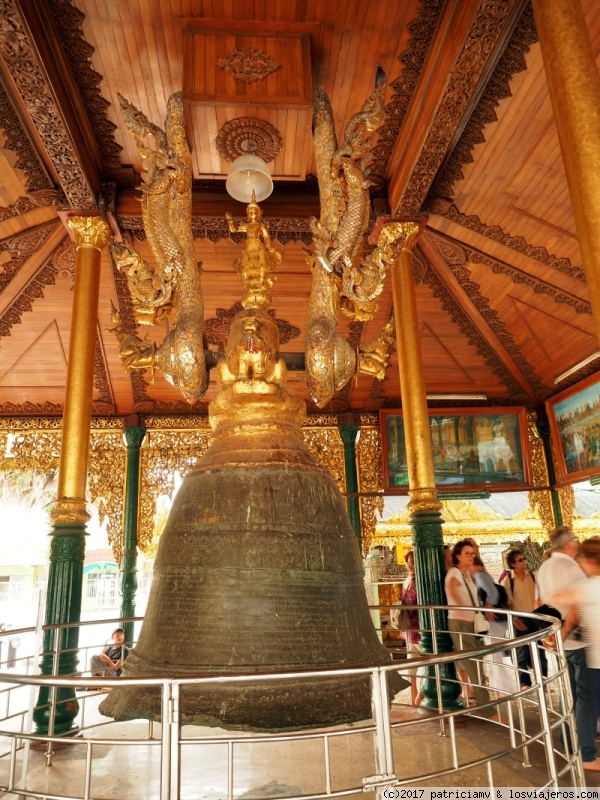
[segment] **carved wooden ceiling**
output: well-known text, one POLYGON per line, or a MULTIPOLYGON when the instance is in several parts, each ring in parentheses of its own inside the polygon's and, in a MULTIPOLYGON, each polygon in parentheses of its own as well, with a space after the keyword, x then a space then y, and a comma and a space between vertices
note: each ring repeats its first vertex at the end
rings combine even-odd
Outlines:
MULTIPOLYGON (((0 414, 61 413, 68 354, 75 253, 63 222, 64 212, 112 209, 122 231, 150 261, 135 190, 140 166, 133 140, 125 128, 117 98, 119 92, 161 126, 169 94, 183 89, 195 173, 194 234, 198 260, 202 261, 208 341, 211 349, 221 349, 243 287, 231 264, 241 251, 240 237, 229 233, 223 214, 243 215, 243 208, 224 192, 228 160, 244 139, 243 122, 253 117, 257 137, 281 136, 279 152, 271 159, 276 189, 262 209, 284 258, 271 296, 282 335, 282 351, 303 352, 311 277, 303 253, 311 242, 308 221, 320 213, 310 130, 310 100, 313 87, 325 88, 332 100, 338 131, 371 92, 378 63, 388 73, 387 118, 374 152, 373 222, 379 214, 428 214, 427 228, 417 248, 414 267, 427 392, 486 394, 490 403, 540 406, 546 398, 595 370, 594 363, 556 386, 554 378, 598 349, 532 11, 525 0, 351 0, 343 3, 305 0, 0 0, 0 414), (242 55, 253 50, 260 54, 250 61, 242 55)), ((95 411, 101 414, 204 412, 206 403, 191 408, 163 378, 122 372, 116 340, 108 332, 111 300, 126 320, 133 318, 124 277, 114 269, 108 250, 104 253, 96 354, 95 411)), ((371 410, 400 404, 399 378, 395 356, 383 383, 362 375, 331 401, 328 411, 371 410)), ((366 325, 342 321, 339 326, 356 346, 376 338, 392 311, 389 279, 375 319, 366 325)), ((582 0, 595 50, 600 52, 600 5, 592 0, 582 0)), ((303 372, 290 373, 290 391, 308 400, 303 372)), ((215 395, 213 380, 205 401, 215 395)))

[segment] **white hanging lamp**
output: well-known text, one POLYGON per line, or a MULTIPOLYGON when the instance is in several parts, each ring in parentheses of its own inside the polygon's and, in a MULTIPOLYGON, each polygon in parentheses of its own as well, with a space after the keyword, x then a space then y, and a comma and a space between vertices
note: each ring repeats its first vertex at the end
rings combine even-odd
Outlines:
POLYGON ((273 183, 268 166, 264 160, 251 152, 247 152, 234 160, 229 169, 226 184, 226 190, 233 198, 247 205, 252 199, 253 191, 255 194, 256 202, 260 202, 270 196, 273 190, 273 183))

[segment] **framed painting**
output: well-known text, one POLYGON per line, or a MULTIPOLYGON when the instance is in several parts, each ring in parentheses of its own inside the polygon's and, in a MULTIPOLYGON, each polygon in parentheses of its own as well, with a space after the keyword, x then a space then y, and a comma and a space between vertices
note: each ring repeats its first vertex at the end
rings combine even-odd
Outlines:
MULTIPOLYGON (((525 408, 500 407, 502 408, 429 409, 429 427, 432 446, 436 487, 441 491, 504 491, 530 488, 531 482, 526 413, 525 408)), ((382 437, 384 485, 386 491, 398 493, 408 491, 408 476, 402 410, 380 410, 382 437)))
POLYGON ((600 373, 596 373, 583 381, 556 395, 546 402, 546 406, 558 463, 560 483, 572 483, 600 474, 600 373))

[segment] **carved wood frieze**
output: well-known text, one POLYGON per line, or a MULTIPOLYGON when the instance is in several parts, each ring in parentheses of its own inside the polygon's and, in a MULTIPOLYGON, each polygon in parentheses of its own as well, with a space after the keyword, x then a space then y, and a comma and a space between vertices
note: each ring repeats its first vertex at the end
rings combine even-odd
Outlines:
POLYGON ((217 62, 217 67, 225 71, 236 80, 249 84, 261 81, 281 68, 281 64, 262 50, 255 48, 245 48, 235 50, 217 62))
MULTIPOLYGON (((480 357, 506 388, 512 399, 518 398, 528 405, 532 401, 528 395, 524 395, 520 385, 499 357, 497 353, 451 293, 433 268, 429 267, 424 277, 424 283, 430 287, 435 298, 439 300, 442 307, 470 345, 474 347, 480 357)), ((461 262, 454 260, 455 265, 461 262)))
POLYGON ((238 157, 249 153, 258 156, 268 163, 274 160, 281 150, 283 142, 279 131, 272 125, 264 120, 251 117, 243 117, 230 120, 222 126, 217 135, 216 145, 220 155, 228 161, 232 162, 238 157))
MULTIPOLYGON (((541 382, 534 370, 521 353, 513 338, 499 318, 497 312, 490 308, 488 301, 480 292, 480 287, 471 278, 470 272, 466 264, 470 257, 466 248, 428 229, 427 236, 441 257, 460 283, 462 288, 478 311, 498 338, 513 361, 537 393, 538 399, 543 400, 550 396, 553 392, 541 382)), ((523 393, 519 386, 519 394, 523 393)))
POLYGON ((483 0, 462 50, 451 72, 447 88, 428 133, 426 140, 395 212, 407 216, 418 214, 440 167, 478 85, 483 67, 492 53, 502 34, 513 6, 513 0, 483 0))
POLYGON ((0 53, 45 149, 51 161, 70 206, 78 211, 94 211, 97 207, 94 194, 79 163, 54 96, 46 82, 44 71, 36 50, 29 39, 27 31, 20 14, 16 0, 0 0, 0 53))
POLYGON ((3 81, 0 76, 0 127, 6 138, 4 149, 14 152, 17 158, 15 167, 21 170, 25 173, 27 181, 26 189, 29 191, 54 189, 51 180, 37 152, 33 146, 21 121, 18 116, 8 95, 3 81))
POLYGON ((100 331, 98 330, 96 336, 94 366, 94 386, 97 390, 98 394, 94 401, 94 413, 110 415, 116 413, 116 406, 109 379, 105 355, 101 341, 100 331))
POLYGON ((25 231, 0 242, 0 252, 8 252, 11 258, 8 262, 0 265, 0 292, 5 289, 30 256, 36 252, 43 246, 50 236, 60 224, 59 220, 54 220, 49 223, 25 231))
POLYGON ((498 226, 489 226, 482 222, 477 216, 462 214, 457 207, 448 200, 438 197, 429 197, 426 202, 425 208, 428 212, 445 218, 476 233, 492 240, 542 264, 558 271, 580 282, 585 283, 585 275, 582 267, 574 266, 568 258, 559 258, 548 253, 547 248, 531 246, 523 237, 515 237, 506 233, 498 226))
POLYGON ((0 207, 0 223, 10 218, 21 215, 39 207, 56 205, 59 193, 53 189, 40 189, 29 193, 26 197, 21 197, 10 206, 6 207, 0 207))
POLYGON ((35 276, 19 294, 14 300, 10 306, 0 317, 0 337, 5 337, 10 335, 10 330, 13 325, 21 324, 21 317, 23 313, 31 311, 35 300, 43 298, 44 294, 44 287, 54 285, 56 276, 56 269, 50 256, 38 271, 35 276))
POLYGON ((472 152, 475 145, 485 142, 483 131, 486 125, 497 120, 496 109, 501 100, 511 96, 510 82, 514 75, 526 69, 525 57, 530 48, 538 39, 531 4, 528 2, 512 36, 466 126, 459 140, 446 159, 434 182, 431 193, 438 197, 452 197, 455 183, 463 178, 462 167, 473 161, 472 152))
MULTIPOLYGON (((217 308, 215 317, 210 318, 205 321, 205 333, 208 345, 217 346, 219 352, 225 352, 225 347, 231 323, 236 314, 243 310, 240 302, 236 302, 231 308, 227 309, 217 308)), ((274 309, 268 309, 267 312, 274 320, 278 328, 280 340, 280 344, 285 344, 300 335, 300 330, 286 320, 278 318, 274 309)))
POLYGON ((103 170, 111 176, 114 170, 122 177, 120 159, 122 148, 115 139, 114 134, 116 127, 110 120, 106 112, 111 104, 101 95, 100 84, 104 78, 92 68, 91 59, 94 48, 85 41, 81 25, 86 16, 74 4, 71 0, 46 0, 51 10, 55 26, 55 32, 59 40, 66 59, 70 67, 70 73, 75 81, 103 162, 103 170))
POLYGON ((503 261, 483 253, 479 250, 463 243, 459 246, 456 242, 449 237, 438 232, 434 233, 429 230, 428 234, 430 239, 435 245, 438 252, 445 251, 450 259, 458 257, 473 263, 482 264, 490 268, 494 273, 507 275, 514 283, 529 286, 536 293, 549 295, 556 303, 568 305, 578 313, 591 314, 591 307, 590 303, 549 283, 503 261))
POLYGON ((422 0, 417 18, 409 25, 410 37, 407 48, 399 59, 402 65, 401 75, 390 85, 394 92, 391 102, 386 107, 386 121, 378 132, 379 137, 370 166, 370 178, 375 184, 375 191, 383 189, 383 182, 399 132, 404 122, 408 108, 413 96, 434 36, 439 17, 445 6, 444 0, 422 0))
POLYGON ((76 262, 76 247, 74 241, 68 236, 55 252, 52 258, 57 273, 60 277, 67 278, 74 280, 75 276, 76 262))
MULTIPOLYGON (((274 218, 270 217, 266 219, 271 237, 283 245, 292 242, 301 242, 310 246, 313 241, 308 218, 274 218)), ((227 222, 224 218, 194 217, 192 221, 192 230, 194 239, 205 240, 215 243, 222 239, 230 238, 237 243, 241 243, 245 239, 243 234, 231 234, 227 222)), ((141 215, 121 215, 117 218, 120 230, 130 232, 135 240, 144 241, 146 237, 143 227, 141 215)))
POLYGON ((590 303, 574 295, 562 291, 555 286, 533 276, 517 268, 472 249, 466 248, 471 263, 478 263, 490 267, 493 273, 507 275, 514 283, 529 286, 536 293, 549 295, 556 303, 568 305, 581 314, 592 314, 590 303))

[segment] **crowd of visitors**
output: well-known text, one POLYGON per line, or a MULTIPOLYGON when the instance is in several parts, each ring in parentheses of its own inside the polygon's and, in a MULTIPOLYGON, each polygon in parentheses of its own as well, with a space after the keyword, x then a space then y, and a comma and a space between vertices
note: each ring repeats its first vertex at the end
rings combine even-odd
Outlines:
MULTIPOLYGON (((581 544, 569 528, 562 527, 550 532, 550 546, 536 575, 527 568, 527 556, 517 547, 506 554, 506 567, 497 584, 488 573, 480 556, 478 544, 471 538, 444 548, 446 572, 444 584, 448 607, 448 628, 455 650, 466 650, 476 647, 486 633, 494 640, 523 636, 544 624, 540 618, 512 616, 509 622, 503 608, 530 614, 535 612, 560 616, 563 622, 560 633, 563 640, 574 702, 575 721, 585 770, 600 771, 596 740, 600 727, 600 580, 600 537, 591 538, 581 544)), ((531 648, 527 645, 513 650, 517 669, 510 669, 507 654, 500 652, 493 656, 489 665, 489 684, 499 696, 516 691, 515 671, 521 688, 531 687, 531 648)), ((479 662, 466 656, 457 663, 458 676, 463 686, 463 702, 477 706, 490 704, 490 694, 481 675, 479 662)), ((419 622, 417 612, 408 612, 410 620, 402 634, 407 643, 408 658, 418 656, 419 622)), ((402 588, 401 604, 414 605, 417 601, 413 552, 406 557, 409 574, 402 588)), ((422 696, 418 688, 417 670, 411 668, 412 702, 418 706, 422 696)), ((542 674, 547 675, 548 664, 544 647, 539 647, 542 674)), ((496 709, 490 706, 486 713, 495 715, 496 709)), ((571 750, 570 740, 562 743, 571 750)))

